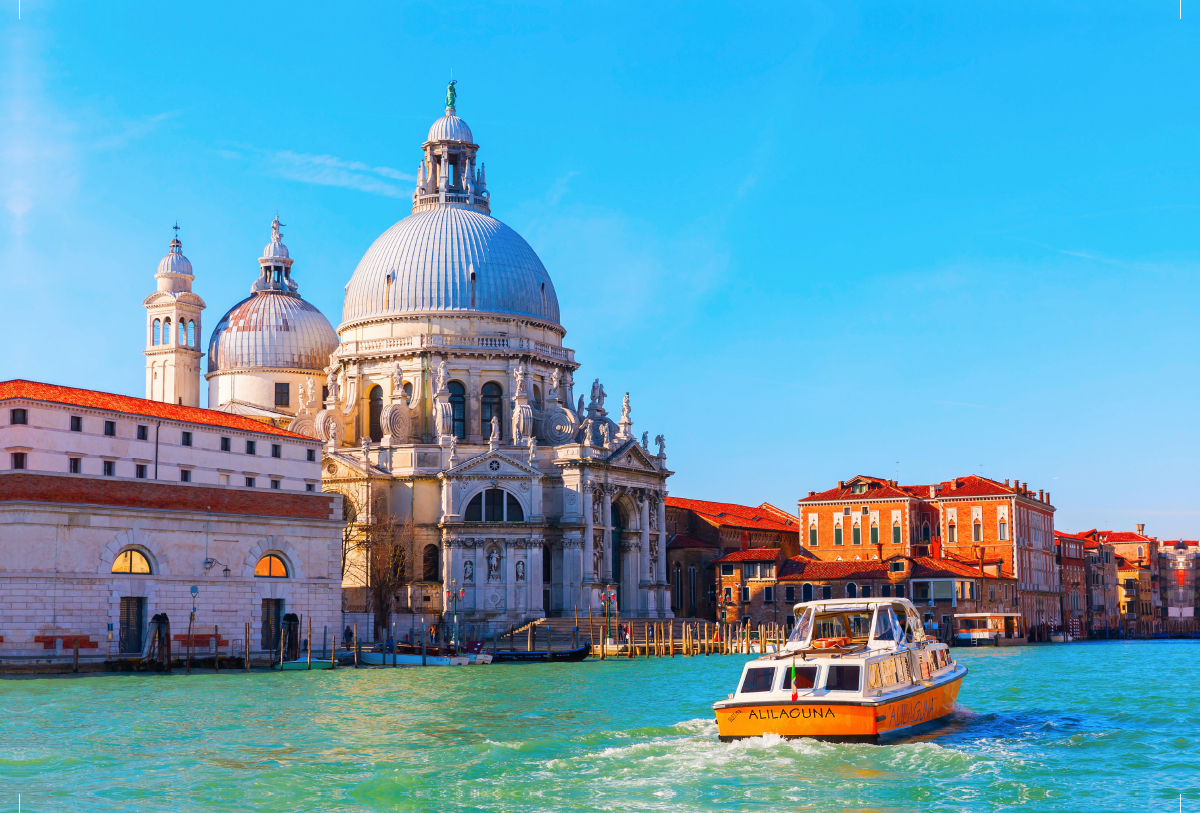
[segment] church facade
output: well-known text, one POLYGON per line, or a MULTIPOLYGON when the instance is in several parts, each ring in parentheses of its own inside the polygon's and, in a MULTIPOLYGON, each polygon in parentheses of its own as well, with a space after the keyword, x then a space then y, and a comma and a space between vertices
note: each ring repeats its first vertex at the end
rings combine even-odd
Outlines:
MULTIPOLYGON (((454 85, 450 84, 445 114, 434 122, 422 146, 411 213, 382 234, 367 251, 348 281, 335 342, 320 326, 325 317, 305 312, 305 330, 283 329, 283 308, 262 306, 252 319, 235 313, 274 296, 301 313, 277 219, 251 298, 233 308, 214 332, 209 347, 209 407, 265 419, 324 443, 322 489, 341 494, 350 529, 389 527, 406 549, 397 561, 402 573, 388 612, 411 613, 426 621, 454 608, 461 620, 498 629, 546 615, 602 612, 602 595, 615 593, 621 615, 671 617, 666 564, 666 482, 669 475, 663 435, 635 437, 629 393, 616 409, 598 379, 576 391, 576 354, 566 346, 554 284, 536 253, 520 235, 491 215, 491 193, 472 131, 456 113, 454 85)), ((360 595, 365 610, 376 565, 344 561, 346 596, 360 595)), ((377 546, 364 555, 379 558, 377 546)))

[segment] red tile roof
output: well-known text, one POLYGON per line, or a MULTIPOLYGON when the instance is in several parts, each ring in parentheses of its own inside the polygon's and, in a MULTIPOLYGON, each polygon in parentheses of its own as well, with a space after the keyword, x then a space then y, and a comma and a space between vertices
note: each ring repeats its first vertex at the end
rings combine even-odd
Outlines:
POLYGON ((743 550, 730 552, 715 560, 714 563, 749 562, 766 562, 775 561, 778 557, 781 549, 777 548, 755 548, 753 549, 743 550))
POLYGON ((775 507, 765 503, 758 508, 729 503, 714 502, 668 497, 665 502, 668 507, 684 509, 692 511, 715 525, 728 527, 758 530, 766 530, 799 533, 800 528, 799 519, 775 507))
POLYGON ((1097 531, 1096 533, 1101 540, 1107 543, 1124 543, 1147 542, 1158 541, 1153 538, 1135 532, 1117 531, 1097 531))
POLYGON ((686 534, 675 534, 670 540, 667 545, 668 549, 689 548, 701 548, 718 549, 719 545, 715 542, 707 542, 696 538, 686 534))
POLYGON ((215 426, 251 432, 285 436, 316 442, 314 439, 240 416, 204 409, 159 402, 128 396, 17 379, 0 382, 0 400, 16 398, 90 408, 196 424, 215 426))
POLYGON ((833 580, 851 578, 887 579, 887 569, 881 560, 838 561, 826 561, 806 559, 799 556, 789 558, 781 569, 779 581, 822 580, 833 580))
MULTIPOLYGON (((892 557, 886 560, 824 561, 807 560, 800 557, 792 557, 784 564, 779 577, 780 581, 860 579, 887 579, 890 574, 890 562, 900 557, 892 557)), ((980 578, 978 566, 968 562, 949 558, 916 557, 910 559, 911 565, 904 574, 893 574, 905 578, 980 578)), ((1012 574, 1004 573, 1000 578, 1013 578, 1012 574)), ((998 578, 987 573, 983 578, 998 578)))
POLYGON ((890 480, 859 475, 843 483, 835 488, 820 492, 811 493, 806 497, 801 498, 799 502, 846 501, 886 499, 899 499, 906 500, 913 496, 890 480), (867 484, 867 491, 863 493, 854 493, 855 484, 867 484))
POLYGON ((1055 538, 1063 538, 1086 542, 1090 541, 1091 537, 1086 533, 1072 533, 1059 530, 1055 530, 1055 538))

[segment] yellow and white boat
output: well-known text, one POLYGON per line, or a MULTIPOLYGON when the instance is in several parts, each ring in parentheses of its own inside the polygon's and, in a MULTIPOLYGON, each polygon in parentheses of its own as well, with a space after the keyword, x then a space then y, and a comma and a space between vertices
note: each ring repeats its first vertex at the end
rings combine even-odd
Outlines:
POLYGON ((954 661, 947 646, 926 637, 917 610, 908 600, 899 598, 819 600, 795 605, 796 625, 782 651, 746 662, 736 693, 713 705, 720 738, 725 741, 776 733, 785 738, 809 737, 827 741, 874 743, 886 738, 906 734, 951 714, 967 668, 954 661))

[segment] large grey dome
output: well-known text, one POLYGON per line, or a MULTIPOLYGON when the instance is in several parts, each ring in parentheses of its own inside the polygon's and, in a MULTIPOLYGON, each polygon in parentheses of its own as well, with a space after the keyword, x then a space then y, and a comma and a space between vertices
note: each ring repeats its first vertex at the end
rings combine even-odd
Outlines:
POLYGON ((527 316, 559 323, 559 307, 552 281, 536 253, 518 233, 495 218, 467 206, 445 205, 404 218, 381 235, 363 256, 345 290, 343 324, 360 319, 385 315, 436 312, 475 311, 527 316))
POLYGON ((208 373, 253 368, 283 369, 321 372, 340 342, 330 322, 312 305, 294 293, 268 289, 255 292, 232 308, 221 320, 213 331, 208 350, 208 373))

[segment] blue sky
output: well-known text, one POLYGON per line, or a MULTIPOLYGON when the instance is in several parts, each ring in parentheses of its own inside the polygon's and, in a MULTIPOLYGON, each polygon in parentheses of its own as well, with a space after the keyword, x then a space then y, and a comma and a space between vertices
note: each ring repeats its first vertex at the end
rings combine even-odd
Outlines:
POLYGON ((812 4, 287 4, 122 4, 29 2, 2 1, 0 43, 0 374, 143 395, 144 298, 177 219, 207 307, 204 336, 253 281, 271 218, 279 211, 302 293, 338 324, 343 286, 372 240, 406 214, 421 140, 440 111, 449 72, 458 80, 459 110, 481 145, 496 215, 528 238, 553 276, 582 383, 600 376, 610 393, 631 392, 635 430, 666 433, 673 495, 795 507, 796 498, 860 473, 924 483, 975 472, 1051 490, 1060 529, 1130 528, 1138 521, 1159 537, 1199 536, 1197 321, 1200 199, 1200 8, 1145 2, 1108 7, 1082 3, 812 4))

